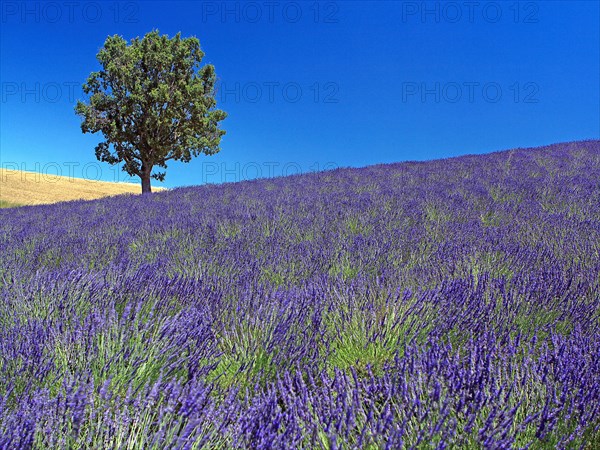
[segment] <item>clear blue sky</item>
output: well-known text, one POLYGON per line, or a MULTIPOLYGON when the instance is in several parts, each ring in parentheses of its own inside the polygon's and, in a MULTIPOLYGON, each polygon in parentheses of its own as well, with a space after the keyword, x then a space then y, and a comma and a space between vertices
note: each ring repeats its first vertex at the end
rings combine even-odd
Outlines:
POLYGON ((95 160, 94 148, 100 137, 80 133, 80 120, 73 111, 76 100, 85 98, 80 87, 90 72, 99 68, 95 56, 108 35, 119 34, 128 40, 157 28, 163 33, 198 37, 206 55, 204 61, 214 64, 220 80, 219 106, 230 114, 222 126, 227 130, 218 156, 196 158, 191 164, 171 163, 164 185, 168 187, 285 174, 337 166, 362 166, 376 163, 428 159, 600 137, 600 10, 598 1, 492 2, 351 1, 299 2, 281 0, 249 2, 198 1, 194 2, 37 2, 5 1, 1 3, 1 166, 94 178, 126 180, 125 174, 95 160))

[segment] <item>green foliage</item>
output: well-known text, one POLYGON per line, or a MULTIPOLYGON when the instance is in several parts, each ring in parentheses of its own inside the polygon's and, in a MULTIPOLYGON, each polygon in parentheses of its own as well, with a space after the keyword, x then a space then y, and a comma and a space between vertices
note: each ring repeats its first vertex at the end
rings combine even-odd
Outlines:
POLYGON ((122 169, 131 176, 139 176, 142 180, 142 192, 150 192, 150 177, 163 181, 165 172, 151 173, 154 167, 166 168, 169 160, 188 162, 194 157, 202 154, 211 155, 220 151, 220 139, 226 132, 219 128, 219 122, 226 118, 226 113, 216 108, 215 89, 216 75, 214 67, 209 64, 200 67, 203 56, 198 38, 192 37, 182 39, 179 33, 171 39, 155 30, 140 38, 132 39, 130 45, 119 35, 109 36, 97 56, 103 70, 91 73, 83 87, 84 92, 91 95, 88 103, 78 101, 75 111, 83 119, 81 127, 83 133, 102 133, 105 139, 96 146, 96 156, 100 161, 112 164, 123 164, 122 169))

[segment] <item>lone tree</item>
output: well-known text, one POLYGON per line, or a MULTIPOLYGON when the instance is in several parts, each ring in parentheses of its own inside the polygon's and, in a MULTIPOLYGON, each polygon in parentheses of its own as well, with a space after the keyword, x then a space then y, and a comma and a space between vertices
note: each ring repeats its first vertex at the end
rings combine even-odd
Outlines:
POLYGON ((98 160, 112 164, 123 164, 122 169, 131 176, 140 176, 142 185, 142 193, 151 193, 150 179, 164 180, 165 172, 152 172, 155 166, 167 169, 167 161, 174 160, 189 162, 192 157, 202 154, 211 155, 220 151, 220 141, 225 132, 218 125, 226 116, 225 112, 216 108, 215 89, 216 76, 214 66, 209 64, 199 67, 203 56, 198 39, 194 37, 182 39, 179 33, 171 39, 155 30, 140 38, 132 39, 130 45, 120 36, 109 36, 96 57, 103 67, 100 72, 92 72, 83 86, 83 91, 90 96, 88 104, 79 100, 74 110, 83 119, 81 127, 83 133, 103 132, 104 141, 97 145, 95 151, 98 160))

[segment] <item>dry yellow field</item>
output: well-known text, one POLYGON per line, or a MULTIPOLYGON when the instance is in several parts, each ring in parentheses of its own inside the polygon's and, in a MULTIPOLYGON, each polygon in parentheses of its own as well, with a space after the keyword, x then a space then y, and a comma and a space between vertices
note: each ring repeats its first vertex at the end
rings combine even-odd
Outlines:
MULTIPOLYGON (((0 206, 13 206, 46 204, 79 199, 90 200, 115 195, 130 193, 141 194, 141 184, 109 182, 91 180, 53 175, 44 175, 37 173, 12 170, 0 168, 0 206)), ((152 187, 153 191, 165 190, 164 188, 152 187)))

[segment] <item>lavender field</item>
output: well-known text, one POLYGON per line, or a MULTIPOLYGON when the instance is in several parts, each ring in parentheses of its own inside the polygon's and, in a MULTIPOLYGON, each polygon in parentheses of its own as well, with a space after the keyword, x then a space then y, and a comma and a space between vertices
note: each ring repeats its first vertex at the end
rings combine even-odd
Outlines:
POLYGON ((391 164, 229 184, 184 188, 142 196, 129 196, 0 210, 0 449, 287 449, 600 448, 600 141, 583 141, 443 160, 391 164))

